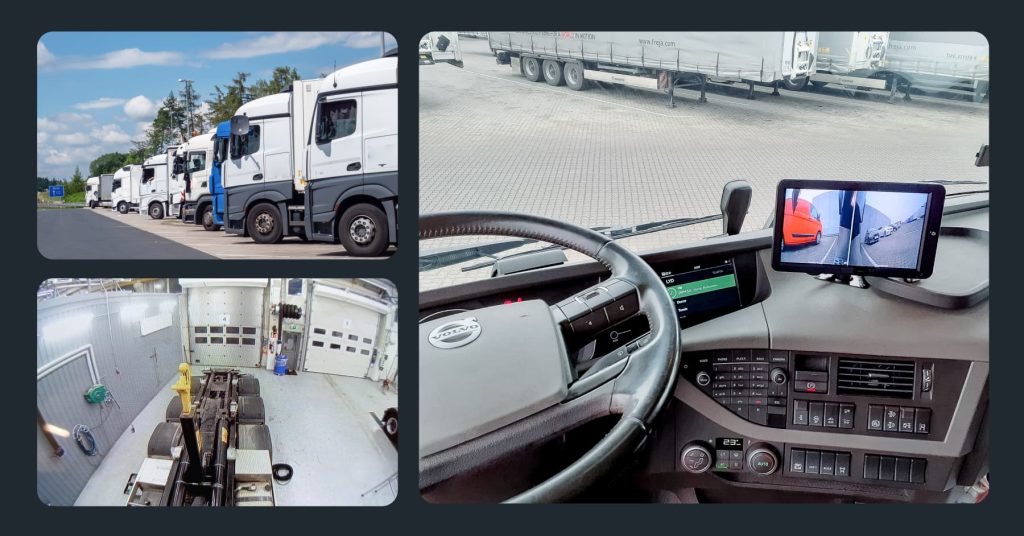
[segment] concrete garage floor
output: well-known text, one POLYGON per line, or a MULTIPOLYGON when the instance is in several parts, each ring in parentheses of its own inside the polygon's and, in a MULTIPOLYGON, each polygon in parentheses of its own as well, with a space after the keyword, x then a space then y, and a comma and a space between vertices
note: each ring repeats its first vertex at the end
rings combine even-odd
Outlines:
MULTIPOLYGON (((379 383, 364 379, 309 373, 292 376, 275 376, 265 369, 252 369, 252 373, 259 378, 274 449, 274 461, 292 465, 295 474, 288 484, 274 484, 278 506, 385 505, 394 501, 398 479, 371 492, 397 472, 397 452, 369 415, 371 411, 379 415, 388 407, 397 406, 397 394, 382 391, 379 383)), ((75 506, 123 506, 126 499, 124 488, 131 474, 137 471, 145 455, 149 437, 156 424, 163 421, 166 405, 174 394, 170 389, 172 379, 145 408, 111 449, 76 501, 75 506)))

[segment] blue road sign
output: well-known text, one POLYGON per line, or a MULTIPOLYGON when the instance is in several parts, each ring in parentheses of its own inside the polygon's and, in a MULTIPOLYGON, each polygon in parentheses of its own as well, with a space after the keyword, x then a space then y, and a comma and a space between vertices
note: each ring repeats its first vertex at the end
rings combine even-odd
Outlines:
POLYGON ((64 186, 49 186, 49 197, 53 198, 58 197, 64 197, 64 186))

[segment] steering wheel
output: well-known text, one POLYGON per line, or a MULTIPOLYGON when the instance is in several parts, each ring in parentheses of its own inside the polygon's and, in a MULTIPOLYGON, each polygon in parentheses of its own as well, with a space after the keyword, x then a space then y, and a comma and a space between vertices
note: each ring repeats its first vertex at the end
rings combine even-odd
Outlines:
POLYGON ((589 487, 640 446, 652 424, 673 394, 680 361, 680 339, 675 306, 658 276, 643 259, 600 233, 556 220, 530 215, 484 211, 463 211, 422 215, 419 220, 420 239, 475 235, 498 235, 539 240, 575 250, 601 262, 612 272, 609 278, 555 306, 537 300, 483 308, 420 323, 420 483, 421 489, 484 465, 518 449, 568 431, 603 415, 619 415, 611 430, 580 458, 543 482, 512 497, 508 502, 554 502, 566 500, 589 487), (603 293, 615 293, 620 298, 636 304, 636 312, 647 316, 651 331, 643 344, 605 356, 579 379, 571 372, 565 336, 574 329, 567 307, 603 293))

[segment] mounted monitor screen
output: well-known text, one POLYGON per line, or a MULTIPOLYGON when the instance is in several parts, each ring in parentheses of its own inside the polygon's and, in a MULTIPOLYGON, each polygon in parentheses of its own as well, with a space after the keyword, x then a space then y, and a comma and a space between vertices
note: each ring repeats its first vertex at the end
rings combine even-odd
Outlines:
POLYGON ((782 271, 847 275, 854 274, 915 278, 926 278, 932 273, 945 191, 941 185, 917 183, 888 183, 800 180, 784 180, 778 185, 774 233, 773 268, 782 271))

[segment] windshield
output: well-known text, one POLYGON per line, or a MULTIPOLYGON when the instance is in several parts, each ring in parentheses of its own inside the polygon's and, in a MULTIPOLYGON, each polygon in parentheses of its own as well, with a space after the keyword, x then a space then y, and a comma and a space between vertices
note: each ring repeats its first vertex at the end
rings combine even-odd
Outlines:
MULTIPOLYGON (((667 248, 721 234, 720 206, 723 185, 737 179, 749 182, 753 192, 743 232, 764 228, 772 212, 777 182, 787 178, 942 182, 948 193, 988 189, 988 168, 974 166, 979 146, 988 143, 988 44, 980 34, 961 32, 443 32, 445 36, 458 35, 457 60, 420 60, 420 211, 495 210, 542 215, 585 227, 606 230, 690 218, 693 222, 622 239, 624 245, 637 253, 667 248)), ((490 277, 492 259, 548 246, 530 241, 505 250, 476 252, 460 262, 436 262, 438 252, 511 240, 503 237, 460 237, 420 242, 422 290, 490 277)), ((569 263, 586 259, 567 251, 569 263)))

